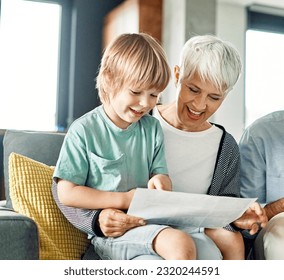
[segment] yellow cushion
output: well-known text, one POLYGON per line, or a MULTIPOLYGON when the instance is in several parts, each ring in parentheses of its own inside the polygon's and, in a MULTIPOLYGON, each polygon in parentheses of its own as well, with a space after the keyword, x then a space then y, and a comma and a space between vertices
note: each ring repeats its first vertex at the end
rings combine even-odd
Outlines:
POLYGON ((9 183, 10 195, 14 210, 33 219, 37 225, 39 230, 40 244, 40 259, 46 259, 50 260, 61 259, 79 259, 89 243, 87 235, 81 232, 68 222, 57 206, 52 196, 51 189, 53 172, 54 168, 21 155, 15 153, 11 153, 9 159, 9 183))

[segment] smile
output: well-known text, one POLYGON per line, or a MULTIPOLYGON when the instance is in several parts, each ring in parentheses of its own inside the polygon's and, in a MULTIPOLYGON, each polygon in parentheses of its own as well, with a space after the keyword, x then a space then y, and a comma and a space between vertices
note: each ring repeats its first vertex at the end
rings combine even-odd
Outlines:
POLYGON ((191 109, 188 110, 193 114, 198 116, 202 114, 202 112, 198 112, 191 109))
POLYGON ((132 108, 129 109, 135 114, 135 115, 140 116, 144 114, 144 112, 139 110, 139 111, 136 110, 132 108))
POLYGON ((201 115, 205 112, 200 112, 192 110, 193 109, 188 108, 188 117, 193 120, 198 120, 203 116, 201 115))

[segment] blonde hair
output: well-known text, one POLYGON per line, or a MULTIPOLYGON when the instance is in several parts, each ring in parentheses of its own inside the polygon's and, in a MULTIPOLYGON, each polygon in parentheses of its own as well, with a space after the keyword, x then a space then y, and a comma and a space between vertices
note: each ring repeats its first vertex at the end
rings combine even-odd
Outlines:
POLYGON ((150 35, 143 33, 127 33, 119 36, 106 48, 103 55, 99 72, 96 80, 96 84, 101 102, 103 103, 109 100, 109 95, 114 96, 119 89, 127 85, 137 89, 154 89, 161 93, 165 89, 169 82, 171 74, 171 71, 167 61, 166 55, 160 44, 150 35))
POLYGON ((196 73, 200 76, 203 81, 207 80, 213 83, 215 87, 226 94, 231 90, 239 78, 242 67, 241 60, 238 52, 233 45, 212 35, 204 35, 202 36, 195 36, 188 40, 183 47, 180 57, 180 80, 189 78, 196 73))

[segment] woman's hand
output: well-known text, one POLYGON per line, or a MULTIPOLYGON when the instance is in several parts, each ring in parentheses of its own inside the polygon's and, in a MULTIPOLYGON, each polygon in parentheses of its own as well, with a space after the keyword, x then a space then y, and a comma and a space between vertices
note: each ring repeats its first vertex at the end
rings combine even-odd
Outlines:
POLYGON ((106 237, 117 237, 121 236, 127 231, 133 228, 138 226, 142 226, 146 224, 145 220, 141 218, 132 216, 126 214, 122 211, 117 209, 105 209, 101 211, 101 212, 98 219, 98 222, 101 230, 106 237))
POLYGON ((242 229, 248 229, 251 235, 255 234, 259 230, 259 226, 264 227, 265 227, 268 221, 268 219, 264 208, 261 207, 259 203, 255 202, 254 202, 242 216, 233 223, 238 227, 242 229))
POLYGON ((150 180, 148 182, 148 188, 151 189, 156 189, 160 190, 171 191, 172 189, 172 183, 170 177, 167 175, 161 174, 157 174, 153 176, 152 176, 150 180))

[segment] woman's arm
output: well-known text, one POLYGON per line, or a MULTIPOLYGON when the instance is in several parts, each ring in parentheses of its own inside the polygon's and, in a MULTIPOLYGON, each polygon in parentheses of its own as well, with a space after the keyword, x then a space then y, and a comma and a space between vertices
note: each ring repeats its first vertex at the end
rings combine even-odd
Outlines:
MULTIPOLYGON (((222 139, 220 143, 217 160, 211 184, 208 194, 211 195, 238 197, 240 196, 240 158, 239 149, 237 144, 234 138, 229 134, 223 128, 224 132, 222 139)), ((230 231, 239 231, 233 223, 231 223, 224 227, 226 229, 230 231)))
POLYGON ((131 216, 124 213, 123 211, 111 208, 101 210, 87 209, 67 206, 61 203, 58 198, 58 189, 57 183, 53 181, 52 189, 52 193, 55 201, 57 205, 61 211, 71 224, 80 230, 86 233, 91 235, 102 236, 110 236, 115 237, 123 235, 126 231, 130 229, 138 226, 142 226, 146 224, 143 218, 131 216))

